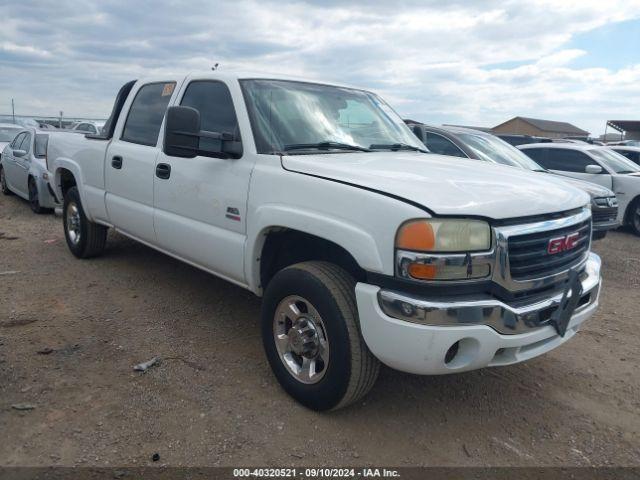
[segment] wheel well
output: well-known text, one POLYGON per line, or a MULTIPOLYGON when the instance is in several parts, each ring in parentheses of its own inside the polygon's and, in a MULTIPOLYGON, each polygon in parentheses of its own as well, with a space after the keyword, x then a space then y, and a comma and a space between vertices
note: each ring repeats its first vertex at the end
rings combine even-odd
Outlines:
POLYGON ((62 193, 63 197, 65 196, 67 191, 72 187, 77 185, 76 180, 72 172, 66 169, 60 169, 60 186, 62 193))
POLYGON ((295 230, 287 229, 279 229, 268 232, 260 257, 260 281, 262 289, 265 289, 269 282, 277 272, 290 265, 305 261, 316 260, 328 261, 341 267, 349 273, 358 281, 363 281, 365 277, 365 272, 358 264, 352 255, 342 247, 337 244, 326 239, 295 230))
POLYGON ((631 200, 627 206, 624 217, 624 224, 628 224, 631 220, 631 217, 633 213, 634 208, 637 206, 640 201, 640 195, 638 195, 632 201, 631 200))

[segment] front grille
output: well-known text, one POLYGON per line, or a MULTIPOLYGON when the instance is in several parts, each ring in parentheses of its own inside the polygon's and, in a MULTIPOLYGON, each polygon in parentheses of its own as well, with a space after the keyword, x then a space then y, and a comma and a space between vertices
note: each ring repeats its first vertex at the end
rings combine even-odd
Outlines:
POLYGON ((508 244, 510 272, 512 279, 521 280, 550 276, 568 269, 583 260, 585 252, 589 250, 591 226, 591 218, 580 223, 557 229, 509 237, 508 244), (548 249, 550 240, 559 238, 576 232, 580 233, 574 247, 568 250, 553 254, 548 253, 548 249))
POLYGON ((592 217, 594 225, 595 224, 603 223, 607 223, 615 221, 617 217, 618 209, 616 206, 611 208, 593 208, 592 213, 592 217))

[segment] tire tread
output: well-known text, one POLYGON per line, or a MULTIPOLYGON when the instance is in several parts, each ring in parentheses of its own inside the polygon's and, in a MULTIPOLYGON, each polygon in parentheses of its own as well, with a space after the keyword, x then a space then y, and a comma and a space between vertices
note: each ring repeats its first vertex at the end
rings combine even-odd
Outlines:
POLYGON ((332 410, 340 409, 356 402, 368 393, 375 383, 379 372, 380 362, 369 350, 362 336, 357 309, 355 294, 355 281, 350 274, 338 266, 329 262, 321 261, 307 261, 286 268, 295 268, 307 271, 323 283, 330 292, 344 316, 350 340, 351 360, 351 373, 348 386, 343 397, 332 410))

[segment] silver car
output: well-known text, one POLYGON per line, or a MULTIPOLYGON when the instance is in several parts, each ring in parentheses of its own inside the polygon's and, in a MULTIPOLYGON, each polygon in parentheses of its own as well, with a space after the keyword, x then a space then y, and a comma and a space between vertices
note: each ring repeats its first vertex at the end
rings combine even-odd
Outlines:
POLYGON ((0 187, 4 195, 15 194, 29 201, 32 210, 36 213, 45 213, 59 205, 48 183, 49 175, 46 162, 46 149, 49 135, 33 128, 23 128, 16 136, 11 143, 5 146, 0 157, 0 187))

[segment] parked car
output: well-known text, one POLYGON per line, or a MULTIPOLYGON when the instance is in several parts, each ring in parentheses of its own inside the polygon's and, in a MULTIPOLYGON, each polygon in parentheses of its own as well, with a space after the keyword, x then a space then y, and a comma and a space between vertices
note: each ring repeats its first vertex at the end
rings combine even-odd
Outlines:
POLYGON ((83 122, 78 122, 72 125, 70 129, 74 132, 79 133, 96 135, 101 133, 103 127, 104 127, 105 122, 89 121, 81 121, 83 122))
POLYGON ((10 123, 0 123, 0 151, 2 151, 8 144, 12 142, 15 137, 23 128, 22 126, 10 123))
POLYGON ((13 193, 29 201, 32 210, 36 213, 45 213, 59 205, 49 185, 49 175, 46 163, 46 153, 48 138, 48 134, 30 128, 20 130, 18 134, 10 144, 6 145, 0 158, 0 188, 3 194, 8 195, 13 193))
POLYGON ((500 138, 510 144, 516 146, 524 144, 535 143, 541 143, 550 142, 554 141, 551 138, 526 135, 508 134, 495 134, 500 138))
POLYGON ((594 240, 604 238, 608 230, 618 227, 619 223, 617 219, 618 203, 615 194, 609 189, 599 185, 551 172, 535 162, 521 151, 496 136, 489 133, 460 127, 444 126, 438 127, 422 124, 409 124, 416 135, 432 153, 481 160, 513 167, 521 168, 531 171, 553 175, 573 186, 581 189, 590 195, 593 220, 593 231, 592 236, 594 240))
POLYGON ((640 147, 628 146, 610 146, 609 148, 630 160, 635 164, 640 165, 640 147))
POLYGON ((598 146, 587 144, 531 144, 518 146, 521 150, 538 163, 549 170, 583 180, 599 184, 613 190, 617 196, 619 205, 618 220, 621 224, 628 224, 636 234, 640 236, 640 167, 626 158, 607 147, 598 146))
POLYGON ((623 146, 640 147, 640 140, 621 140, 623 141, 607 142, 607 146, 623 146))
POLYGON ((82 136, 51 132, 47 151, 57 196, 64 198, 63 227, 68 246, 75 257, 86 258, 102 254, 110 227, 163 252, 230 281, 263 297, 261 325, 265 352, 275 376, 286 391, 304 405, 317 410, 337 409, 360 399, 375 383, 380 361, 396 369, 417 374, 443 374, 522 362, 549 351, 568 341, 598 306, 600 259, 590 251, 591 211, 587 194, 551 177, 469 161, 461 168, 446 157, 429 154, 393 110, 379 96, 364 90, 312 82, 208 72, 184 77, 158 76, 128 83, 120 91, 102 136, 82 136))

